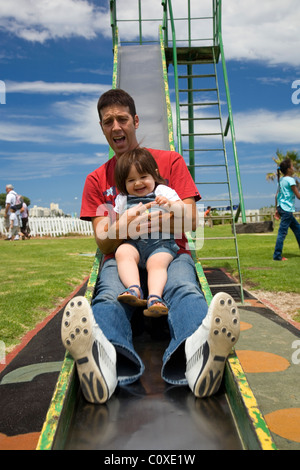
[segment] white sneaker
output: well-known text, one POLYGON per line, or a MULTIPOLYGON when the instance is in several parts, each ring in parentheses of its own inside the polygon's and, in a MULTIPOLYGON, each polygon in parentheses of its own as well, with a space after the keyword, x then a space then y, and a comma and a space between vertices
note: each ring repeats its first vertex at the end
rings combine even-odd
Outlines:
POLYGON ((67 305, 64 311, 61 328, 61 336, 63 344, 75 360, 82 390, 86 400, 92 403, 105 403, 112 395, 117 385, 116 360, 116 351, 114 347, 107 339, 99 327, 96 323, 89 303, 85 297, 79 296, 71 300, 67 305))
POLYGON ((234 301, 230 295, 221 292, 215 295, 210 305, 207 315, 200 326, 185 342, 186 364, 186 376, 189 386, 196 397, 204 397, 209 396, 217 392, 221 383, 226 360, 232 348, 238 340, 240 325, 238 309, 234 301))

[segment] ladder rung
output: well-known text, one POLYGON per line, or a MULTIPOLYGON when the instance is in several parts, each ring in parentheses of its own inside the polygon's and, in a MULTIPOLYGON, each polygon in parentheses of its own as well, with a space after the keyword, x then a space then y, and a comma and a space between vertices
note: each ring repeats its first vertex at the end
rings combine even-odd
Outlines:
POLYGON ((191 74, 189 75, 181 75, 177 77, 180 78, 185 79, 190 78, 205 78, 216 77, 216 74, 194 74, 196 75, 191 74))
POLYGON ((227 284, 209 284, 210 289, 211 288, 222 287, 241 287, 241 283, 229 283, 227 284))
POLYGON ((201 201, 202 202, 210 201, 211 203, 216 202, 223 202, 230 201, 230 199, 229 198, 225 199, 216 199, 202 198, 201 201))
POLYGON ((219 105, 219 102, 208 102, 204 103, 183 103, 179 105, 181 106, 206 106, 215 105, 219 105))
POLYGON ((190 92, 202 92, 217 91, 217 88, 208 88, 204 89, 179 89, 179 92, 185 93, 190 92))
POLYGON ((224 164, 202 164, 188 165, 191 166, 201 168, 219 167, 226 167, 226 164, 222 163, 224 164))
POLYGON ((223 134, 219 132, 217 133, 182 133, 182 137, 187 136, 206 136, 219 135, 223 135, 223 134))
POLYGON ((228 184, 228 182, 226 181, 224 182, 197 182, 196 184, 206 185, 219 184, 228 184))
POLYGON ((226 260, 233 259, 231 260, 236 259, 237 261, 238 257, 236 256, 234 257, 197 257, 197 261, 200 260, 226 260))
POLYGON ((177 60, 178 65, 190 65, 197 64, 197 65, 205 63, 205 64, 214 64, 214 61, 212 60, 205 60, 205 62, 204 61, 200 59, 194 61, 190 61, 180 60, 178 57, 177 60))
POLYGON ((206 237, 207 236, 200 238, 201 237, 197 238, 191 238, 192 241, 207 240, 235 240, 235 237, 206 237))
POLYGON ((190 120, 197 121, 214 120, 219 120, 222 118, 218 117, 205 117, 201 118, 180 118, 181 121, 192 121, 190 120))
POLYGON ((187 151, 202 152, 217 151, 224 151, 224 148, 219 148, 215 149, 183 149, 183 151, 187 151))

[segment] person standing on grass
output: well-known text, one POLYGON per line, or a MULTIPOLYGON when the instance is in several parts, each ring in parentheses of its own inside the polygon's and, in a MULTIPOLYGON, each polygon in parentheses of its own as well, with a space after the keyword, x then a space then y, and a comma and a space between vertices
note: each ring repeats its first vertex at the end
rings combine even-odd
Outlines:
POLYGON ((276 197, 276 214, 281 219, 279 228, 274 252, 273 256, 273 260, 278 261, 284 261, 288 259, 282 256, 283 245, 289 228, 293 231, 300 249, 300 225, 293 215, 295 211, 295 197, 300 198, 300 193, 296 185, 296 181, 292 176, 294 173, 294 168, 291 159, 287 158, 281 162, 280 166, 277 170, 278 186, 278 191, 276 197), (280 178, 280 171, 284 175, 280 178))
POLYGON ((14 207, 11 207, 10 210, 10 214, 9 219, 10 217, 9 237, 10 240, 15 240, 15 241, 19 240, 20 230, 20 226, 19 217, 16 212, 17 212, 14 207))

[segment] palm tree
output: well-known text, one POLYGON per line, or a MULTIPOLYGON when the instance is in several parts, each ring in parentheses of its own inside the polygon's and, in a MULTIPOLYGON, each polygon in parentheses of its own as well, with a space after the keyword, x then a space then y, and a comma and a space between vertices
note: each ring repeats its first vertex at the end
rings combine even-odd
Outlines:
MULTIPOLYGON (((287 151, 286 155, 282 155, 284 154, 278 150, 276 152, 276 157, 272 157, 273 161, 276 163, 277 167, 278 168, 281 162, 287 158, 289 158, 292 160, 295 171, 294 177, 295 177, 296 182, 298 189, 300 186, 300 180, 297 179, 300 178, 300 158, 297 152, 293 151, 287 151)), ((268 181, 272 181, 277 180, 277 170, 273 171, 275 172, 267 173, 266 178, 268 181)))

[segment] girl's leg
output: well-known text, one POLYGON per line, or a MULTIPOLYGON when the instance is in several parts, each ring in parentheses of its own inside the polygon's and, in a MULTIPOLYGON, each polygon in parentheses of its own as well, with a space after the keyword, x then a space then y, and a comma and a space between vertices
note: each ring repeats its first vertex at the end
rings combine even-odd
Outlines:
POLYGON ((290 227, 294 234, 298 243, 300 249, 300 225, 299 223, 293 215, 292 220, 290 226, 290 227))
MULTIPOLYGON (((146 266, 148 274, 148 292, 149 296, 154 295, 161 297, 167 280, 167 270, 169 265, 173 259, 173 255, 169 253, 165 252, 160 252, 154 254, 148 258, 146 266)), ((160 302, 158 302, 153 305, 160 304, 160 302)))
MULTIPOLYGON (((115 258, 117 262, 118 269, 118 273, 121 281, 127 289, 131 286, 136 285, 140 286, 140 279, 138 267, 139 259, 139 254, 136 248, 130 244, 124 243, 118 247, 115 254, 115 258)), ((139 298, 140 294, 138 287, 132 287, 136 292, 139 298)))
POLYGON ((274 260, 279 260, 279 262, 282 258, 282 254, 284 241, 288 232, 289 227, 291 222, 292 213, 282 210, 279 206, 278 211, 281 217, 281 219, 275 246, 273 257, 274 260))

